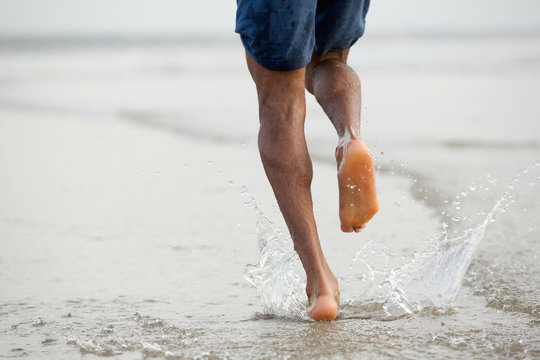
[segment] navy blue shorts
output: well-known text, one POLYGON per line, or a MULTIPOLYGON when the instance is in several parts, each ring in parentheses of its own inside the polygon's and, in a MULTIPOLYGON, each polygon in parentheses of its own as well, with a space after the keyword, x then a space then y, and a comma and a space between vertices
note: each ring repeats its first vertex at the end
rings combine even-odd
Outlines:
POLYGON ((241 35, 241 39, 246 50, 259 64, 270 70, 292 70, 306 66, 310 61, 314 49, 319 56, 333 51, 340 51, 348 49, 363 35, 365 27, 365 19, 369 6, 370 0, 237 0, 236 31, 241 35))

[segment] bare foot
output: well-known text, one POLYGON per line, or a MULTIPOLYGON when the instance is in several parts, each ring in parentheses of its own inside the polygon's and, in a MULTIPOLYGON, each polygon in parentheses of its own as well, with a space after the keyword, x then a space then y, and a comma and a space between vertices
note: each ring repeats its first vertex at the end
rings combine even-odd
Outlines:
POLYGON ((315 320, 331 321, 337 316, 339 304, 339 293, 337 280, 328 268, 325 275, 319 281, 309 282, 306 290, 309 301, 309 309, 308 307, 309 316, 315 320))
POLYGON ((338 181, 340 201, 340 211, 341 229, 345 232, 358 232, 362 230, 367 222, 376 214, 379 208, 376 191, 374 172, 373 160, 365 143, 359 139, 353 139, 343 145, 338 146, 336 150, 336 158, 338 165, 338 181))

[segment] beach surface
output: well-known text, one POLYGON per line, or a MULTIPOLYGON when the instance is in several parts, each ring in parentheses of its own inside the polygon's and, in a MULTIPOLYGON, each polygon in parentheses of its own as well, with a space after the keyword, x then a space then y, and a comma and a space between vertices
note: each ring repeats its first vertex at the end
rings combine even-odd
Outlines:
POLYGON ((339 232, 335 151, 338 137, 314 99, 308 98, 306 132, 314 166, 314 207, 323 248, 341 286, 343 310, 331 324, 306 320, 302 273, 259 159, 256 142, 258 124, 255 90, 246 68, 242 46, 237 39, 168 42, 2 43, 0 52, 0 357, 55 358, 159 358, 176 359, 435 358, 540 358, 540 233, 539 224, 540 152, 540 37, 483 35, 476 37, 365 37, 352 50, 350 62, 362 79, 364 107, 361 134, 375 155, 381 211, 359 235, 339 232))

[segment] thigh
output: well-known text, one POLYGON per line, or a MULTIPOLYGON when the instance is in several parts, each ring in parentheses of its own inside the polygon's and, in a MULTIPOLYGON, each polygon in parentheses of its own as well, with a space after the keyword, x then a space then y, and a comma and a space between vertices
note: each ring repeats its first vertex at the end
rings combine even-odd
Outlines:
POLYGON ((260 112, 268 108, 279 108, 283 110, 292 105, 299 105, 303 104, 305 96, 304 84, 305 78, 305 67, 298 69, 287 71, 276 71, 267 69, 261 65, 246 52, 247 63, 249 71, 256 85, 258 96, 260 112))
POLYGON ((236 32, 240 34, 243 45, 251 57, 259 64, 267 69, 283 71, 296 69, 304 67, 310 60, 312 51, 315 45, 315 24, 316 0, 290 0, 286 1, 268 0, 237 0, 238 4, 236 22, 236 32))
POLYGON ((329 52, 338 52, 348 49, 363 35, 365 28, 365 19, 369 8, 370 0, 319 0, 316 11, 315 38, 316 36, 315 50, 318 55, 323 55, 329 52))

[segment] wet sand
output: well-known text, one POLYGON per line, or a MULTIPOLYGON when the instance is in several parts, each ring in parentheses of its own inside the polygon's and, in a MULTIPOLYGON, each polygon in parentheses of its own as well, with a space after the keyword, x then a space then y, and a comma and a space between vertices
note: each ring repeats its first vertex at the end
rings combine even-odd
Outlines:
MULTIPOLYGON (((15 46, 2 48, 0 59, 0 289, 0 355, 36 358, 73 358, 112 355, 118 358, 396 358, 540 358, 539 302, 538 172, 530 172, 516 186, 514 205, 490 224, 471 261, 456 299, 449 305, 408 314, 390 309, 388 316, 379 316, 383 305, 365 303, 366 285, 385 284, 385 278, 368 281, 365 261, 387 275, 435 244, 445 224, 453 235, 479 224, 521 170, 539 160, 539 108, 534 101, 540 89, 540 39, 534 38, 449 39, 445 40, 377 38, 359 43, 351 58, 363 81, 365 112, 361 134, 376 154, 381 211, 361 234, 342 234, 339 229, 337 190, 333 152, 337 140, 330 124, 310 98, 306 130, 314 164, 314 204, 323 246, 340 282, 345 308, 333 323, 316 323, 296 318, 293 307, 278 303, 279 317, 274 316, 261 304, 260 293, 244 279, 245 264, 257 264, 262 226, 243 188, 253 197, 266 218, 285 230, 256 152, 257 113, 254 88, 244 65, 242 50, 238 42, 64 46, 15 46), (187 55, 196 51, 204 56, 196 63, 187 55)), ((280 285, 303 302, 295 288, 280 285)))

